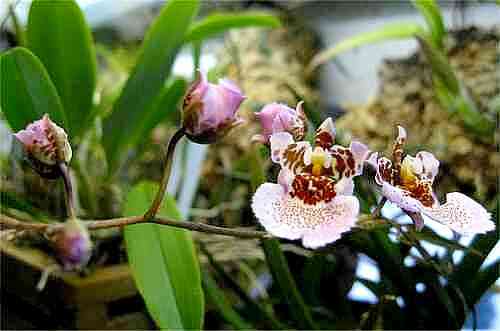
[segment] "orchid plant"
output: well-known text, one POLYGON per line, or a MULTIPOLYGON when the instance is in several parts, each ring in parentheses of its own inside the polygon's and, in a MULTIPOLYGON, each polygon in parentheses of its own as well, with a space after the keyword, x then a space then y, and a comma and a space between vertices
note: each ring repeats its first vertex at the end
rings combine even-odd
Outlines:
MULTIPOLYGON (((226 79, 211 83, 200 70, 196 79, 181 98, 182 122, 168 143, 159 185, 132 189, 126 204, 132 205, 138 200, 145 200, 147 207, 124 217, 95 220, 81 219, 75 204, 74 179, 71 175, 72 149, 70 140, 83 138, 74 131, 78 123, 70 122, 58 110, 42 116, 39 108, 25 116, 15 116, 19 101, 10 93, 2 94, 1 105, 30 166, 41 176, 49 180, 63 180, 66 196, 65 222, 27 222, 2 212, 0 225, 14 231, 27 230, 44 235, 52 245, 64 272, 85 269, 93 253, 92 231, 108 228, 123 228, 130 262, 137 285, 154 320, 161 329, 201 329, 203 321, 204 301, 201 286, 220 312, 222 319, 236 328, 308 329, 342 327, 337 316, 350 311, 355 328, 380 327, 378 323, 389 315, 403 317, 387 327, 398 328, 405 327, 405 315, 421 321, 418 327, 433 325, 432 311, 424 304, 430 301, 438 303, 432 308, 446 315, 445 327, 460 328, 468 312, 495 279, 490 268, 478 270, 494 243, 490 234, 477 237, 469 249, 459 243, 434 236, 426 236, 457 250, 465 250, 464 262, 456 265, 429 255, 420 242, 430 230, 424 227, 424 217, 440 222, 459 234, 483 234, 496 229, 491 214, 477 202, 458 192, 449 193, 445 203, 441 204, 433 188, 440 162, 429 152, 422 151, 413 156, 404 156, 405 130, 399 126, 391 161, 361 142, 353 141, 346 147, 338 143, 333 119, 328 118, 318 125, 310 142, 307 138, 310 125, 300 101, 294 108, 277 102, 266 105, 254 116, 261 126, 261 133, 252 137, 254 142, 262 145, 261 154, 268 155, 278 175, 267 182, 263 179, 249 202, 256 219, 252 222, 265 230, 234 228, 180 220, 173 200, 165 194, 172 170, 173 155, 179 141, 185 137, 198 144, 214 144, 232 131, 245 130, 237 111, 246 98, 237 84, 226 79), (227 282, 248 309, 233 307, 206 269, 201 277, 192 239, 188 231, 173 231, 174 228, 236 237, 260 240, 273 281, 282 299, 279 303, 250 295, 201 247, 216 273, 227 282), (342 247, 368 255, 378 263, 383 277, 379 284, 366 282, 380 300, 373 306, 355 305, 344 295, 337 300, 351 304, 343 312, 339 304, 324 305, 324 297, 334 294, 306 287, 317 282, 326 287, 340 280, 335 273, 342 247), (414 221, 415 228, 408 226, 379 214, 386 201, 394 203, 414 221), (369 178, 373 189, 381 198, 378 204, 366 204, 367 197, 360 182, 369 178), (288 240, 301 263, 293 267, 278 238, 288 240), (416 267, 405 267, 404 259, 409 256, 413 247, 422 255, 416 267), (421 295, 415 292, 415 285, 425 281, 433 289, 421 295), (399 230, 398 244, 388 240, 389 228, 399 230), (141 244, 145 241, 162 252, 149 251, 146 259, 141 244), (407 307, 396 305, 397 297, 404 298, 407 307), (475 277, 471 285, 463 275, 475 277)), ((116 169, 127 144, 120 143, 128 133, 120 125, 134 129, 136 118, 143 127, 151 128, 150 117, 143 121, 137 113, 127 112, 130 104, 146 106, 151 100, 134 91, 147 78, 156 74, 139 65, 132 75, 105 126, 109 128, 117 127, 107 139, 105 129, 103 138, 109 157, 110 169, 116 169)), ((8 77, 2 72, 1 82, 20 83, 12 78, 23 74, 10 64, 19 61, 41 70, 38 80, 46 93, 57 97, 52 104, 60 110, 61 106, 53 85, 39 60, 26 50, 18 49, 0 57, 0 67, 13 75, 8 77)), ((184 9, 187 23, 195 13, 195 2, 187 10, 180 1, 172 0, 167 6, 160 21, 153 28, 147 41, 161 39, 165 17, 174 18, 179 8, 184 9)), ((202 25, 179 35, 179 40, 201 41, 202 25)), ((143 63, 151 64, 156 55, 154 43, 146 43, 143 63)), ((208 33, 222 21, 204 22, 208 33)), ((237 25, 231 16, 228 26, 237 25)), ((156 81, 163 84, 164 75, 156 81)))

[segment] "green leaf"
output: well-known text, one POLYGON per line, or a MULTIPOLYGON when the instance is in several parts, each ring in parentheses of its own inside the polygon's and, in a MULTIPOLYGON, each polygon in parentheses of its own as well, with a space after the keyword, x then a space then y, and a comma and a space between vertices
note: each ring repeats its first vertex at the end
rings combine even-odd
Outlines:
MULTIPOLYGON (((214 269, 214 273, 222 280, 223 288, 227 288, 232 289, 245 304, 249 313, 259 317, 259 322, 264 322, 267 328, 282 330, 287 327, 278 321, 273 314, 271 307, 265 307, 260 303, 254 301, 243 287, 225 270, 223 265, 216 261, 212 255, 201 242, 199 245, 200 249, 206 256, 210 265, 214 269), (269 312, 267 308, 271 308, 269 312)), ((221 312, 223 316, 226 314, 225 307, 216 304, 216 306, 221 312)), ((222 292, 218 287, 214 289, 217 292, 221 292, 219 295, 223 296, 222 292)), ((216 285, 214 281, 209 279, 214 286, 207 285, 213 288, 216 285)))
POLYGON ((13 131, 17 131, 22 129, 29 123, 39 119, 46 113, 50 115, 51 119, 59 125, 66 128, 66 120, 59 97, 55 88, 40 60, 27 49, 19 47, 9 50, 0 57, 0 105, 6 119, 13 131))
POLYGON ((362 33, 342 41, 333 47, 323 51, 316 55, 312 60, 310 64, 310 69, 311 71, 318 66, 323 64, 329 61, 339 54, 348 50, 368 44, 395 39, 407 39, 425 33, 420 25, 409 22, 407 23, 400 23, 388 24, 377 30, 362 33))
POLYGON ((169 119, 173 119, 179 115, 179 102, 183 97, 188 83, 183 78, 176 78, 171 83, 164 87, 156 98, 153 105, 146 111, 144 111, 143 116, 137 124, 133 127, 131 132, 129 132, 130 137, 128 138, 130 145, 136 146, 141 145, 147 142, 151 132, 162 120, 169 119))
POLYGON ((428 37, 418 36, 417 35, 417 39, 431 67, 433 76, 438 78, 449 91, 451 93, 454 95, 460 95, 460 83, 453 69, 449 63, 448 60, 444 54, 432 44, 428 37))
POLYGON ((198 9, 198 1, 170 0, 161 11, 159 15, 147 33, 144 40, 139 58, 119 98, 114 105, 112 114, 104 121, 104 145, 108 158, 110 175, 114 173, 128 148, 131 148, 130 136, 136 126, 147 118, 145 114, 152 106, 170 73, 176 54, 184 39, 185 33, 198 9))
POLYGON ((317 329, 308 306, 306 305, 302 296, 298 289, 295 281, 288 266, 286 259, 280 247, 280 242, 276 239, 262 240, 265 256, 274 279, 280 291, 283 302, 287 303, 290 309, 291 316, 301 329, 317 329))
POLYGON ((96 57, 91 33, 80 9, 74 0, 59 1, 55 0, 37 0, 32 3, 29 13, 27 33, 27 44, 29 49, 38 56, 46 68, 60 96, 68 122, 68 130, 71 138, 82 134, 82 129, 89 123, 93 100, 93 95, 96 82, 96 57))
POLYGON ((281 26, 281 22, 276 16, 263 12, 247 12, 243 13, 218 13, 212 14, 193 24, 186 35, 185 40, 187 42, 192 42, 201 41, 215 36, 228 30, 236 28, 254 27, 254 26, 274 28, 281 26))
POLYGON ((443 40, 446 35, 446 30, 440 10, 439 6, 437 5, 436 1, 432 0, 412 0, 413 4, 415 8, 419 10, 423 17, 425 18, 431 37, 434 46, 441 50, 443 49, 443 40))
POLYGON ((465 251, 466 250, 477 256, 482 256, 481 252, 471 248, 464 246, 457 241, 444 238, 438 235, 432 230, 426 227, 420 231, 412 231, 411 233, 416 239, 420 240, 424 240, 430 243, 434 244, 453 250, 461 250, 465 251))
POLYGON ((500 261, 496 260, 495 262, 482 270, 478 272, 477 276, 473 280, 470 287, 466 290, 464 290, 464 295, 468 303, 472 305, 478 302, 484 293, 489 290, 494 283, 498 280, 500 272, 500 261))
MULTIPOLYGON (((203 320, 204 302, 199 267, 190 231, 153 224, 136 224, 125 227, 124 233, 129 261, 136 284, 145 301, 148 310, 157 324, 162 329, 201 329, 203 320)), ((136 185, 127 196, 125 210, 125 215, 136 215, 144 213, 153 199, 158 186, 147 182, 136 185)), ((173 198, 167 196, 161 207, 159 214, 174 219, 181 219, 173 198)))
POLYGON ((243 319, 232 307, 225 297, 223 292, 219 288, 215 280, 211 278, 210 274, 204 271, 202 281, 203 279, 203 287, 207 296, 208 300, 212 303, 221 314, 224 320, 230 324, 236 329, 241 330, 248 330, 255 329, 245 321, 243 319))

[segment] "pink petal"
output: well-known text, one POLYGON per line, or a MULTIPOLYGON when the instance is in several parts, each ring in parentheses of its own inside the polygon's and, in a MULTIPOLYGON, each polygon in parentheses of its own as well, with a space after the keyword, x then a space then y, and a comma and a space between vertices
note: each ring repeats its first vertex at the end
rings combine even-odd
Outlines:
POLYGON ((259 221, 268 232, 275 236, 292 240, 299 239, 302 235, 303 230, 300 226, 293 224, 292 220, 282 219, 281 210, 282 206, 286 200, 287 196, 282 186, 278 184, 268 183, 264 183, 258 188, 253 197, 252 204, 252 210, 259 221))
POLYGON ((356 141, 352 141, 349 148, 351 151, 353 155, 355 162, 355 167, 356 167, 355 171, 355 176, 360 175, 362 174, 363 170, 364 163, 367 158, 370 151, 367 146, 360 142, 356 141))
POLYGON ((405 141, 407 137, 407 133, 405 129, 401 126, 398 126, 398 135, 396 139, 398 141, 405 141))
POLYGON ((286 132, 280 132, 270 136, 271 157, 272 161, 276 163, 280 163, 282 154, 285 149, 291 144, 294 142, 293 138, 291 134, 286 132))
POLYGON ((421 203, 417 200, 409 196, 407 192, 386 182, 383 182, 382 187, 382 195, 386 197, 389 201, 395 203, 399 207, 404 210, 412 212, 419 212, 423 207, 421 203))
POLYGON ((285 193, 288 193, 295 177, 293 173, 291 171, 286 168, 282 168, 279 173, 278 176, 277 181, 284 189, 285 193))
POLYGON ((419 159, 422 165, 423 170, 423 174, 429 179, 433 181, 438 172, 440 163, 439 162, 432 153, 424 151, 421 151, 416 154, 416 158, 419 159))
POLYGON ((429 217, 449 227, 458 233, 463 234, 471 234, 484 233, 495 229, 495 225, 491 220, 491 215, 486 209, 474 200, 459 192, 454 192, 446 194, 446 203, 436 207, 430 208, 425 208, 421 211, 429 217))
POLYGON ((324 206, 321 213, 325 223, 320 225, 313 229, 305 232, 302 239, 303 247, 313 248, 313 249, 324 246, 335 241, 341 237, 341 234, 348 231, 355 225, 359 211, 359 200, 353 196, 338 196, 331 201, 331 202, 324 206))
POLYGON ((301 200, 293 198, 286 194, 282 186, 278 184, 266 183, 258 188, 254 195, 252 203, 252 208, 257 218, 267 231, 275 236, 292 240, 302 238, 304 246, 314 248, 319 247, 338 239, 343 232, 349 231, 354 224, 359 211, 359 203, 356 197, 350 196, 338 196, 330 202, 326 204, 321 203, 314 205, 310 205, 304 204, 301 200))
POLYGON ((354 190, 354 182, 352 178, 347 177, 343 177, 342 179, 335 184, 335 191, 337 195, 352 195, 354 190))

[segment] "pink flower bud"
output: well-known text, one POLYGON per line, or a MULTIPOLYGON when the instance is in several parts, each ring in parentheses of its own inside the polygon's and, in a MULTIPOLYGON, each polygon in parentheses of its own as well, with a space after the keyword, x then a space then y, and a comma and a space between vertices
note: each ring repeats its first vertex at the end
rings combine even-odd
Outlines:
POLYGON ((71 147, 68 141, 67 135, 63 129, 49 119, 49 117, 46 113, 41 119, 30 124, 25 129, 15 133, 15 137, 23 144, 24 148, 33 164, 35 169, 39 171, 41 175, 52 172, 51 168, 59 162, 70 162, 72 155, 71 147))
POLYGON ((295 140, 302 140, 304 137, 307 130, 307 120, 302 107, 303 102, 299 102, 295 110, 283 104, 273 103, 267 105, 259 112, 255 114, 260 121, 262 129, 262 134, 253 136, 252 140, 267 144, 272 134, 283 132, 288 132, 293 136, 295 140))
POLYGON ((206 76, 200 72, 198 78, 188 90, 183 103, 183 124, 187 137, 196 143, 207 144, 215 142, 217 139, 225 135, 229 130, 243 122, 236 114, 239 107, 245 98, 240 90, 235 84, 230 81, 225 79, 219 80, 218 84, 213 84, 208 82, 206 76))
POLYGON ((88 231, 82 223, 75 218, 70 218, 64 223, 63 228, 56 232, 53 238, 53 242, 56 253, 65 270, 80 270, 87 265, 92 253, 92 243, 88 231))

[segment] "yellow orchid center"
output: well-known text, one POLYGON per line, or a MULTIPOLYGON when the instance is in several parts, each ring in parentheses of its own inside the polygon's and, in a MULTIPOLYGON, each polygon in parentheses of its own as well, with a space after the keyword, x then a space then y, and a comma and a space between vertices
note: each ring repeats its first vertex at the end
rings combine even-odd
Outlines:
POLYGON ((328 154, 320 147, 316 147, 312 153, 311 156, 312 171, 311 171, 314 176, 320 176, 323 168, 328 159, 328 154))
POLYGON ((411 162, 408 158, 405 158, 402 163, 401 166, 400 178, 403 184, 407 184, 415 182, 417 178, 415 175, 415 172, 411 162))

